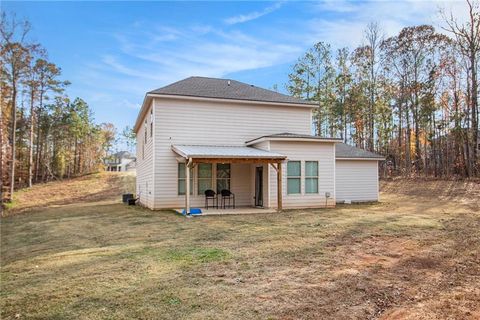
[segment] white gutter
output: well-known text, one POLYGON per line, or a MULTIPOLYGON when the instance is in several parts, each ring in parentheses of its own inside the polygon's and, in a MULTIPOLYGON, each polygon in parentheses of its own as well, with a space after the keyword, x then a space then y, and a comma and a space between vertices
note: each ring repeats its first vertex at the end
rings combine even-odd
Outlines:
POLYGON ((336 160, 364 160, 379 161, 383 161, 386 159, 384 158, 364 158, 366 157, 360 158, 356 158, 336 157, 336 160))
MULTIPOLYGON (((287 156, 277 154, 273 155, 256 156, 254 155, 223 155, 219 154, 215 155, 195 154, 187 154, 183 152, 172 144, 171 148, 173 151, 182 157, 186 159, 191 158, 189 159, 195 158, 212 159, 219 158, 244 159, 278 159, 283 160, 287 158, 287 156)), ((263 150, 261 151, 268 152, 270 151, 263 150)), ((257 149, 260 150, 262 149, 257 149)))
POLYGON ((196 96, 176 95, 171 95, 163 94, 147 93, 147 97, 153 97, 173 99, 180 100, 187 100, 221 102, 232 102, 243 104, 267 105, 280 106, 285 106, 302 107, 312 109, 318 106, 314 104, 287 102, 263 101, 256 100, 238 99, 203 97, 196 96))
POLYGON ((253 140, 247 141, 246 144, 248 146, 260 143, 266 141, 287 141, 302 142, 331 143, 337 143, 340 141, 337 139, 327 139, 309 138, 287 137, 263 137, 253 140))

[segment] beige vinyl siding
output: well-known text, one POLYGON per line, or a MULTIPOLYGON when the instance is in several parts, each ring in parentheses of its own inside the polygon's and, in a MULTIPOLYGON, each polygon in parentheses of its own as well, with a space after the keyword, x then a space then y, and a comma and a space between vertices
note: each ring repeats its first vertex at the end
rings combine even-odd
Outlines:
MULTIPOLYGON (((283 205, 284 209, 295 208, 322 207, 326 205, 331 206, 335 205, 335 179, 334 143, 304 142, 296 142, 270 141, 270 151, 277 152, 287 155, 289 161, 301 161, 301 193, 288 195, 287 192, 287 163, 283 163, 283 205), (318 194, 305 194, 305 161, 318 161, 318 178, 319 182, 318 189, 318 194), (330 192, 330 197, 326 203, 325 193, 330 192)), ((277 175, 275 169, 270 169, 270 194, 269 199, 270 203, 270 207, 277 207, 277 175)))
POLYGON ((164 143, 173 144, 188 144, 244 145, 245 141, 274 133, 291 132, 302 134, 311 134, 311 129, 310 109, 301 107, 289 107, 241 104, 231 103, 198 102, 161 99, 156 98, 154 101, 158 128, 157 135, 157 146, 164 143))
POLYGON ((270 141, 262 141, 264 142, 260 142, 252 145, 252 147, 263 150, 268 150, 266 151, 270 150, 270 141))
MULTIPOLYGON (((251 180, 251 164, 231 164, 231 191, 235 194, 237 206, 247 206, 251 205, 251 192, 250 188, 251 180)), ((171 187, 176 194, 163 200, 161 208, 183 208, 185 201, 185 195, 178 195, 178 182, 176 179, 175 184, 171 187)), ((205 198, 203 194, 198 194, 198 168, 196 165, 193 170, 193 185, 190 186, 194 191, 190 198, 191 203, 191 207, 204 207, 205 202, 205 198)), ((212 190, 216 190, 216 166, 212 165, 212 190)), ((177 166, 174 173, 177 180, 177 177, 177 166)), ((166 189, 161 193, 167 193, 166 189)), ((219 206, 220 202, 221 198, 219 198, 219 206)), ((209 202, 209 206, 211 206, 211 202, 209 202)), ((156 200, 158 204, 158 199, 156 199, 156 200)))
MULTIPOLYGON (((155 119, 155 130, 154 134, 155 146, 155 172, 154 176, 155 184, 155 208, 179 208, 184 206, 185 196, 178 196, 177 183, 177 156, 171 149, 171 145, 178 144, 221 145, 244 145, 245 141, 265 135, 287 131, 302 134, 310 134, 311 122, 311 112, 309 108, 285 106, 251 105, 235 103, 200 102, 156 98, 153 100, 155 119)), ((251 205, 252 201, 251 195, 252 191, 248 189, 251 184, 252 172, 251 165, 243 165, 233 164, 231 181, 232 185, 232 190, 236 195, 238 205, 251 205), (249 182, 244 185, 239 185, 240 181, 249 182)), ((204 196, 194 194, 191 200, 191 206, 204 206, 204 196)))
MULTIPOLYGON (((151 137, 150 132, 150 109, 151 105, 146 116, 142 121, 142 123, 136 135, 136 147, 137 145, 136 154, 137 161, 136 174, 136 191, 141 205, 145 206, 152 209, 154 208, 154 177, 153 173, 154 171, 153 150, 154 142, 153 144, 154 137, 151 137), (147 121, 146 125, 147 131, 147 141, 145 144, 145 120, 147 121)), ((154 132, 155 130, 155 119, 154 121, 154 132)))
POLYGON ((378 161, 372 160, 336 160, 336 187, 337 201, 378 201, 378 161))

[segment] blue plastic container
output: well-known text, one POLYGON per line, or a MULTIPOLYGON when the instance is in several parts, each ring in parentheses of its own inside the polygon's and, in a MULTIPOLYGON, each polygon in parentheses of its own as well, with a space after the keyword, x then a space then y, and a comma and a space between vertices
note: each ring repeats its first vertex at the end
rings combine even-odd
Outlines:
MULTIPOLYGON (((190 215, 198 215, 202 214, 202 212, 200 208, 190 208, 190 215)), ((185 209, 183 209, 182 214, 185 215, 186 213, 185 209)))

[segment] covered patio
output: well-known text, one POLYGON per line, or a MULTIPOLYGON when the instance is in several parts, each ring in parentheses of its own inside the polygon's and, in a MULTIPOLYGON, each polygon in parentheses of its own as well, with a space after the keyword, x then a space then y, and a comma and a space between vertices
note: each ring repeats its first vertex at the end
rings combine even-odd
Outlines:
MULTIPOLYGON (((192 214, 191 197, 191 169, 200 164, 240 164, 263 165, 271 166, 276 171, 277 189, 277 196, 276 211, 282 211, 282 187, 283 183, 282 172, 282 163, 287 157, 281 154, 252 147, 242 146, 223 146, 201 145, 172 145, 172 150, 178 155, 177 162, 186 164, 185 177, 185 204, 183 209, 179 209, 181 213, 192 214)), ((240 214, 262 212, 273 212, 276 210, 269 208, 267 203, 266 209, 262 202, 260 207, 256 202, 254 206, 224 209, 215 208, 215 209, 202 210, 202 214, 240 214)), ((255 180, 255 189, 259 183, 255 180)))
MULTIPOLYGON (((215 208, 201 211, 203 212, 199 215, 205 216, 212 215, 212 216, 219 215, 233 215, 256 214, 264 214, 275 213, 279 211, 274 208, 268 208, 246 207, 237 207, 235 208, 217 209, 215 208)), ((184 208, 175 209, 176 213, 183 214, 184 212, 184 208)))

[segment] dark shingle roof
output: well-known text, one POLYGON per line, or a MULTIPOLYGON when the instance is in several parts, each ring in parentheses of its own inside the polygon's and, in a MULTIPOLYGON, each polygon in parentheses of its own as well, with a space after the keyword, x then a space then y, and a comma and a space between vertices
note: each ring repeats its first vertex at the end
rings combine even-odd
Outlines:
POLYGON ((135 159, 135 156, 129 152, 127 151, 120 151, 112 155, 116 158, 122 159, 124 158, 131 159, 135 159))
POLYGON ((351 158, 353 159, 358 158, 362 158, 377 159, 382 160, 385 158, 384 157, 378 154, 364 150, 363 149, 351 146, 344 143, 337 143, 335 149, 336 147, 336 158, 351 158))
POLYGON ((152 94, 189 96, 196 97, 228 99, 254 101, 297 104, 312 105, 312 102, 307 101, 297 98, 261 88, 234 80, 213 78, 201 77, 196 76, 187 78, 158 89, 148 92, 152 94))
POLYGON ((247 144, 260 139, 265 138, 287 138, 296 139, 307 139, 325 141, 338 140, 342 140, 338 138, 323 137, 310 135, 301 134, 297 134, 288 132, 274 134, 262 136, 245 142, 247 143, 247 144))

